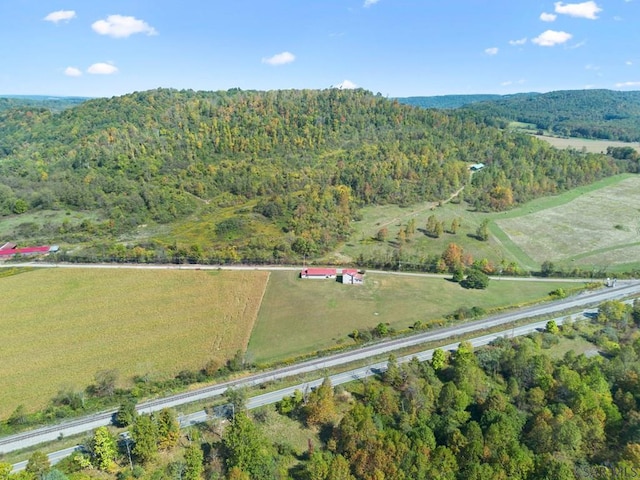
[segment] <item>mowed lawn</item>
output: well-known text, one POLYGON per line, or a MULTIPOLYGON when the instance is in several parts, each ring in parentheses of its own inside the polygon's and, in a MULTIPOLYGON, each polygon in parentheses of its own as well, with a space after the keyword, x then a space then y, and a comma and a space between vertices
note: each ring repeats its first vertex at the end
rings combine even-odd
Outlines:
POLYGON ((530 282, 502 280, 493 280, 487 290, 466 290, 446 279, 388 274, 365 274, 365 285, 343 285, 332 280, 320 280, 298 279, 298 272, 272 272, 249 346, 249 354, 256 362, 267 362, 284 359, 351 341, 347 336, 355 329, 361 330, 370 329, 383 322, 397 329, 405 329, 417 322, 441 318, 461 307, 481 306, 485 309, 541 299, 556 288, 572 288, 580 284, 564 282, 530 282))
POLYGON ((21 403, 30 411, 43 406, 62 389, 82 390, 92 382, 97 371, 108 369, 118 369, 120 386, 129 384, 134 375, 149 375, 153 378, 164 378, 185 369, 200 369, 211 359, 227 360, 239 349, 246 349, 269 274, 265 272, 117 269, 55 269, 40 269, 0 279, 3 296, 0 326, 3 336, 0 352, 0 417, 5 418, 21 403))
POLYGON ((582 266, 591 265, 598 267, 619 264, 627 264, 636 260, 640 241, 640 176, 636 175, 624 178, 620 181, 586 193, 568 202, 519 216, 496 220, 497 224, 511 241, 537 262, 548 260, 559 262, 571 262, 582 266))

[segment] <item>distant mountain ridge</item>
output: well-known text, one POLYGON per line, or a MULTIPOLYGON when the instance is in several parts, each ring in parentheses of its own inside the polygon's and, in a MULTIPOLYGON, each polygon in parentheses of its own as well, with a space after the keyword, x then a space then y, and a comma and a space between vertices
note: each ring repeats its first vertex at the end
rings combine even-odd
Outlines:
MULTIPOLYGON (((513 95, 487 94, 453 94, 451 95, 427 96, 400 97, 396 100, 403 104, 424 108, 449 109, 455 109, 480 102, 495 101, 503 99, 513 95)), ((536 93, 528 94, 514 94, 517 95, 539 95, 536 93)))
POLYGON ((555 135, 634 142, 640 141, 640 91, 630 91, 626 92, 601 89, 593 90, 567 90, 544 93, 527 93, 511 95, 452 95, 437 97, 408 97, 397 101, 425 108, 451 108, 462 109, 476 114, 489 123, 505 128, 510 121, 533 124, 535 129, 555 135))
POLYGON ((89 97, 71 97, 61 96, 39 95, 0 95, 0 111, 16 108, 43 108, 56 113, 79 105, 90 99, 89 97))

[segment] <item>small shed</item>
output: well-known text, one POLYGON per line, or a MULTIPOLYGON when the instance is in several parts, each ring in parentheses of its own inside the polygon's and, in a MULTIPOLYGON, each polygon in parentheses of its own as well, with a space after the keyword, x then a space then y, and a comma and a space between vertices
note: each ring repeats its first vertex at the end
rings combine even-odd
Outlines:
POLYGON ((363 284, 363 274, 359 273, 359 271, 355 269, 343 269, 341 277, 341 283, 351 285, 359 284, 363 284))
POLYGON ((486 166, 485 165, 484 163, 475 163, 470 166, 470 170, 473 171, 477 171, 482 169, 486 166))

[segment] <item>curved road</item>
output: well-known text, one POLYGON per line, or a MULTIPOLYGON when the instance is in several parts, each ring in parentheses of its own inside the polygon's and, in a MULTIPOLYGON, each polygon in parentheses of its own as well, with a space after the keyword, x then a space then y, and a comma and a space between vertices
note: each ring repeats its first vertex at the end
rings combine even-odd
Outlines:
MULTIPOLYGON (((302 362, 298 364, 259 373, 239 379, 140 403, 136 409, 141 413, 147 413, 221 395, 230 387, 252 386, 305 373, 318 372, 319 379, 323 377, 322 372, 327 368, 342 365, 388 353, 396 350, 453 337, 502 325, 508 325, 523 319, 552 314, 575 308, 583 308, 596 305, 606 300, 620 299, 640 294, 640 281, 619 281, 617 287, 582 293, 573 297, 541 305, 526 308, 459 325, 419 333, 411 336, 393 339, 381 342, 358 349, 302 362)), ((115 410, 111 410, 60 424, 25 432, 0 439, 0 453, 10 452, 57 439, 62 436, 69 436, 92 430, 100 426, 110 424, 115 410)))

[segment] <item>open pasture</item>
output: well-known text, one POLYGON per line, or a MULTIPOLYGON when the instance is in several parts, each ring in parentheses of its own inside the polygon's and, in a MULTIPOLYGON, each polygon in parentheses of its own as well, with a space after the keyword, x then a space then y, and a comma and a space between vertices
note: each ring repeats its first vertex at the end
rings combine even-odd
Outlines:
POLYGON ((3 313, 0 318, 3 341, 0 351, 0 377, 3 383, 0 393, 0 417, 6 417, 21 403, 29 411, 42 407, 62 389, 81 390, 93 382, 94 376, 99 370, 116 369, 119 373, 119 385, 127 386, 134 375, 149 375, 153 378, 163 378, 183 370, 200 368, 213 358, 223 361, 233 356, 237 350, 246 348, 257 314, 269 273, 261 272, 119 269, 73 269, 53 268, 36 270, 0 279, 0 287, 3 292, 3 313))
POLYGON ((640 175, 620 176, 616 182, 608 182, 601 188, 590 190, 579 196, 573 196, 570 201, 563 203, 559 200, 547 208, 529 208, 525 206, 519 210, 520 215, 510 215, 505 218, 496 217, 496 223, 515 245, 539 263, 548 260, 568 265, 603 267, 633 263, 637 257, 640 245, 640 175))
POLYGON ((397 236, 400 229, 406 227, 409 221, 415 220, 416 232, 410 236, 402 247, 407 258, 429 255, 440 255, 450 243, 456 243, 477 259, 486 258, 498 265, 503 258, 509 261, 518 260, 500 245, 492 240, 485 242, 475 239, 475 233, 484 218, 492 216, 488 214, 471 211, 465 203, 460 204, 450 202, 439 204, 432 202, 426 202, 408 207, 402 207, 395 205, 369 206, 361 210, 361 219, 352 223, 353 231, 348 240, 333 253, 326 256, 324 260, 331 263, 354 262, 360 254, 380 258, 391 256, 398 245, 397 236), (432 215, 443 224, 445 232, 438 238, 433 238, 426 235, 425 230, 428 219, 432 215), (377 231, 385 227, 389 233, 385 241, 376 240, 377 231), (452 234, 449 230, 454 219, 460 224, 456 233, 452 234))
POLYGON ((590 153, 606 153, 608 147, 633 147, 640 153, 640 144, 627 142, 608 140, 597 140, 577 138, 565 138, 542 135, 533 135, 536 137, 549 143, 556 148, 563 149, 571 148, 579 151, 583 150, 590 153))
POLYGON ((364 285, 343 285, 333 280, 320 280, 300 279, 297 272, 272 272, 249 346, 249 355, 254 361, 265 362, 280 360, 331 347, 343 342, 353 342, 348 336, 355 328, 361 331, 373 328, 380 323, 387 323, 395 329, 406 329, 417 321, 426 321, 442 318, 461 307, 479 306, 486 309, 542 299, 551 291, 557 288, 570 288, 578 286, 575 282, 526 282, 501 279, 492 281, 487 290, 465 290, 457 284, 443 278, 390 274, 366 274, 364 285))

